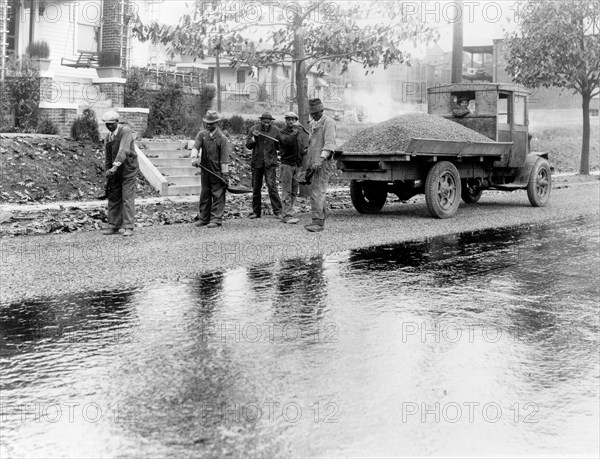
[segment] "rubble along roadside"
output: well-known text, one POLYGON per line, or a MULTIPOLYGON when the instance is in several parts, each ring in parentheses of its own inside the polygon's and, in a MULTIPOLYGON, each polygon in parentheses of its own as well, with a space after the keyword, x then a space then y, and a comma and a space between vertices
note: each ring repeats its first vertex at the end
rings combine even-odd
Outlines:
POLYGON ((256 220, 242 218, 227 220, 221 229, 196 228, 193 224, 163 225, 140 228, 132 238, 102 235, 97 231, 3 239, 0 243, 1 250, 0 259, 0 299, 3 306, 29 299, 102 290, 128 289, 176 281, 192 281, 201 273, 275 262, 288 259, 324 256, 326 262, 336 263, 338 259, 345 259, 351 250, 495 228, 547 224, 584 217, 598 219, 600 215, 600 186, 597 178, 573 176, 570 182, 557 177, 550 204, 542 208, 531 208, 524 190, 512 192, 484 192, 479 204, 462 204, 454 218, 441 220, 429 217, 423 196, 417 196, 407 203, 388 203, 380 213, 375 215, 360 215, 353 209, 335 209, 329 212, 324 233, 315 234, 306 232, 301 224, 309 222, 309 214, 303 214, 299 225, 287 225, 269 216, 256 220))
MULTIPOLYGON (((0 240, 10 239, 15 237, 70 233, 86 231, 99 231, 107 225, 107 201, 91 201, 51 202, 31 205, 5 204, 0 205, 0 240)), ((141 229, 147 227, 193 223, 198 220, 198 196, 174 196, 172 197, 151 197, 136 199, 136 228, 141 229)), ((251 211, 251 194, 239 195, 228 194, 224 217, 226 221, 234 219, 245 218, 251 211)), ((328 192, 328 210, 353 209, 348 186, 338 184, 335 189, 328 192)), ((582 183, 598 181, 598 176, 583 176, 572 174, 554 176, 554 188, 577 186, 582 183)), ((295 208, 300 215, 309 215, 310 205, 307 199, 302 197, 297 200, 295 208)), ((265 216, 272 215, 266 192, 263 196, 263 211, 265 216)), ((398 202, 398 198, 394 195, 388 195, 388 203, 398 202)), ((410 199, 408 203, 419 201, 422 197, 418 196, 410 199)), ((504 193, 488 191, 484 193, 504 193)))

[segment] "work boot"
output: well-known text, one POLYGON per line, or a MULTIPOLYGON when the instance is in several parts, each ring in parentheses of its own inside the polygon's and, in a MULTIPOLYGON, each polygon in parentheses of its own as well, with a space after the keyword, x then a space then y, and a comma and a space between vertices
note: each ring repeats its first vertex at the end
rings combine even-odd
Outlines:
POLYGON ((208 222, 199 221, 194 224, 197 227, 201 227, 205 226, 209 224, 209 222, 208 222))
POLYGON ((207 225, 206 224, 206 228, 217 228, 222 226, 221 224, 214 222, 212 222, 207 225))
POLYGON ((106 235, 110 235, 117 234, 119 231, 119 229, 115 228, 107 228, 101 232, 103 233, 101 234, 106 235))
POLYGON ((324 227, 324 219, 312 219, 312 224, 308 225, 305 225, 305 229, 311 232, 319 232, 323 231, 324 227))
POLYGON ((128 228, 127 230, 126 228, 122 235, 124 237, 129 237, 133 236, 133 230, 128 228))

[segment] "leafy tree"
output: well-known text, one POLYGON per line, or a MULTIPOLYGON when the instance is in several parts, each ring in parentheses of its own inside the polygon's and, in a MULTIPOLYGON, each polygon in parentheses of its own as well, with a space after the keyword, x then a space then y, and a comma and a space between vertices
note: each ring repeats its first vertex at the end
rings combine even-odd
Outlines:
POLYGON ((512 75, 515 82, 530 88, 555 86, 570 89, 582 95, 583 123, 583 135, 580 168, 580 174, 589 174, 590 119, 589 108, 591 99, 600 93, 600 66, 599 3, 595 0, 528 0, 523 9, 523 21, 519 30, 507 37, 507 71, 512 75))
POLYGON ((156 23, 144 24, 137 20, 133 28, 134 34, 142 41, 148 40, 165 45, 172 54, 192 55, 200 59, 218 53, 230 59, 233 65, 245 64, 261 67, 277 63, 295 64, 296 98, 299 113, 302 123, 308 121, 308 97, 307 76, 310 69, 322 70, 324 63, 333 62, 339 65, 343 73, 351 62, 359 62, 367 69, 408 61, 411 56, 401 49, 410 44, 425 43, 437 38, 437 30, 428 26, 416 15, 407 13, 403 2, 335 2, 323 0, 313 0, 279 3, 266 0, 251 2, 231 2, 196 0, 191 13, 183 15, 177 26, 169 26, 156 23))

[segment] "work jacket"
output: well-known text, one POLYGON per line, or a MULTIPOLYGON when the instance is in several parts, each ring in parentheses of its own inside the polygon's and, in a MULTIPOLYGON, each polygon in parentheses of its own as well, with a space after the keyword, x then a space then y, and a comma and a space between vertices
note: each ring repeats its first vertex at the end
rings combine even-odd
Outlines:
POLYGON ((280 131, 278 137, 281 163, 292 166, 301 166, 303 158, 305 154, 305 150, 308 146, 308 135, 301 126, 295 126, 291 128, 287 127, 287 126, 280 131))
POLYGON ((194 148, 201 152, 201 165, 205 167, 212 172, 219 174, 221 174, 221 164, 229 164, 229 158, 230 150, 229 141, 218 127, 212 134, 206 130, 201 130, 195 138, 194 148))
POLYGON ((114 162, 121 163, 114 176, 115 180, 136 176, 139 170, 138 156, 135 147, 134 137, 129 126, 120 124, 114 132, 107 135, 105 142, 105 170, 112 168, 114 162))
POLYGON ((337 148, 335 139, 336 133, 336 126, 334 121, 328 115, 323 115, 321 119, 315 123, 314 119, 310 124, 310 134, 308 152, 307 167, 309 167, 317 161, 323 150, 327 150, 332 151, 328 159, 333 160, 333 153, 337 148))
POLYGON ((279 133, 279 130, 276 126, 270 125, 268 130, 264 130, 261 124, 255 124, 250 130, 247 138, 246 147, 252 150, 253 152, 251 160, 251 168, 266 168, 275 167, 277 164, 277 154, 278 146, 276 142, 263 136, 259 136, 255 139, 252 133, 255 130, 265 134, 276 139, 279 133))

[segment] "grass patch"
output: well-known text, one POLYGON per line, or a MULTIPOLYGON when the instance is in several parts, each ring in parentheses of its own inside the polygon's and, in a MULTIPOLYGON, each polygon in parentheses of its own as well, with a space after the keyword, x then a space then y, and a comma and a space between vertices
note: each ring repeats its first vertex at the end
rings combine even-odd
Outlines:
MULTIPOLYGON (((578 172, 580 163, 583 129, 581 125, 570 125, 568 126, 546 126, 539 128, 530 130, 533 137, 531 143, 531 147, 532 151, 541 151, 549 153, 550 160, 554 165, 557 172, 578 172)), ((591 124, 590 147, 590 171, 596 171, 600 170, 600 151, 598 140, 600 133, 600 129, 597 118, 591 118, 591 124)))

